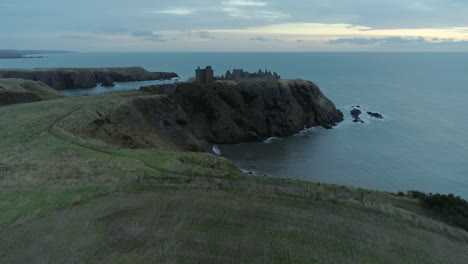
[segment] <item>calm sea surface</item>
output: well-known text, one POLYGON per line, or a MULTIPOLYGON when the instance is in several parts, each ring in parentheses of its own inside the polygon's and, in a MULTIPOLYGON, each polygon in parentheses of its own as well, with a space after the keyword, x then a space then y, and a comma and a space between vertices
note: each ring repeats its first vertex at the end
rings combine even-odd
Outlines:
MULTIPOLYGON (((192 76, 197 66, 212 65, 217 74, 223 74, 227 69, 240 68, 251 71, 266 68, 279 73, 284 78, 300 78, 310 80, 318 84, 322 90, 345 114, 346 120, 334 130, 312 129, 288 138, 272 139, 262 142, 219 147, 223 156, 236 162, 241 168, 272 177, 296 178, 327 183, 333 183, 387 191, 402 191, 413 189, 430 192, 453 193, 468 199, 468 53, 79 53, 73 54, 50 55, 42 59, 28 59, 0 60, 0 68, 71 67, 102 67, 141 66, 152 71, 175 71, 184 80, 192 76), (352 105, 360 105, 362 109, 382 113, 385 120, 377 120, 364 116, 365 124, 356 124, 351 122, 349 111, 352 105)), ((138 88, 141 83, 128 83, 112 88, 96 88, 90 93, 138 88)), ((80 95, 87 91, 68 91, 67 95, 80 95)))

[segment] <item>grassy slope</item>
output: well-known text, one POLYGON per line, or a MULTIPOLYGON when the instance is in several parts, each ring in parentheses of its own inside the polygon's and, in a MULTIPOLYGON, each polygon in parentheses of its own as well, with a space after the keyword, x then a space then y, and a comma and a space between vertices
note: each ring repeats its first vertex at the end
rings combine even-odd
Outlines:
POLYGON ((19 92, 17 93, 26 92, 31 92, 36 94, 43 100, 49 100, 64 97, 61 93, 41 82, 26 80, 22 79, 8 78, 0 78, 0 88, 1 86, 0 92, 19 92))
POLYGON ((11 106, 0 108, 0 254, 0 258, 7 263, 56 262, 88 262, 124 263, 150 260, 179 263, 215 262, 224 263, 312 263, 317 262, 360 263, 468 263, 468 233, 427 218, 424 209, 414 200, 385 193, 297 181, 259 178, 242 175, 230 162, 206 154, 186 153, 146 149, 125 149, 80 139, 60 132, 53 125, 74 113, 90 107, 124 103, 139 94, 135 92, 122 92, 113 94, 63 99, 11 106))

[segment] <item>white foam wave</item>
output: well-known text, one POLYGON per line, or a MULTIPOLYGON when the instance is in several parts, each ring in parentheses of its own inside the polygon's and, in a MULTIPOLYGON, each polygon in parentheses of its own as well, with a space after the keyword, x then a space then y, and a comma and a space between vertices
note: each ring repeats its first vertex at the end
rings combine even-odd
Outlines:
POLYGON ((221 156, 221 154, 222 154, 220 149, 219 149, 218 145, 214 145, 212 149, 212 150, 217 156, 221 156))
POLYGON ((282 138, 276 137, 272 137, 265 139, 263 142, 267 144, 268 144, 281 139, 282 138))
POLYGON ((257 175, 257 173, 253 171, 244 169, 241 168, 241 171, 245 174, 253 175, 257 175))

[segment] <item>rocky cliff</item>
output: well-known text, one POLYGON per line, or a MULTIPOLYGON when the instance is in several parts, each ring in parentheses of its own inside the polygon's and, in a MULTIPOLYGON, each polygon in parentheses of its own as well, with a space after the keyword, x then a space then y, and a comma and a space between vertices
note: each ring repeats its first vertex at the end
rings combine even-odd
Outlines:
POLYGON ((276 81, 257 83, 218 82, 210 85, 202 85, 191 83, 178 84, 177 90, 175 94, 176 101, 185 111, 189 117, 194 135, 199 139, 218 144, 231 144, 249 141, 258 141, 275 136, 289 136, 299 132, 305 128, 320 126, 330 128, 343 120, 343 114, 335 108, 334 104, 322 94, 318 86, 311 82, 300 80, 282 80, 276 81))
POLYGON ((175 92, 169 95, 165 93, 158 95, 154 89, 150 89, 151 96, 146 92, 136 93, 130 98, 116 96, 105 104, 83 108, 57 123, 56 128, 67 133, 84 138, 97 140, 106 144, 122 146, 128 148, 150 148, 162 150, 189 151, 212 151, 211 144, 231 144, 249 141, 259 141, 274 136, 289 136, 299 132, 305 128, 320 126, 328 128, 343 120, 343 115, 322 93, 315 84, 301 80, 283 80, 261 83, 216 82, 210 85, 204 85, 188 83, 179 83, 175 92))
POLYGON ((174 78, 179 76, 175 73, 163 72, 149 72, 140 67, 128 67, 126 68, 54 68, 32 69, 0 69, 0 78, 20 78, 29 80, 40 81, 57 90, 65 89, 84 88, 90 88, 95 87, 99 83, 108 81, 113 82, 145 81, 150 80, 161 80, 174 78))
POLYGON ((0 79, 0 106, 5 105, 23 103, 33 102, 37 101, 54 99, 63 97, 63 95, 45 84, 41 82, 36 81, 32 81, 21 79, 0 79))

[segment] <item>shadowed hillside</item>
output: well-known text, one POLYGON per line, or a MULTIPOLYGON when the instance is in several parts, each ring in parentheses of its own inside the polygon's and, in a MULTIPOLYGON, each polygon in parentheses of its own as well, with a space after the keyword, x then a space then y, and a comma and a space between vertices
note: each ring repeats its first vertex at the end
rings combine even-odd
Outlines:
POLYGON ((51 88, 42 82, 25 80, 23 79, 0 79, 0 106, 5 105, 21 103, 25 103, 44 100, 49 100, 64 97, 62 94, 51 88))
POLYGON ((171 151, 180 149, 180 142, 164 138, 166 126, 150 126, 149 135, 155 133, 159 140, 117 146, 114 138, 106 139, 104 130, 123 133, 126 125, 140 124, 142 128, 127 128, 130 134, 147 126, 140 118, 164 123, 164 115, 146 115, 150 113, 172 113, 173 108, 167 106, 167 98, 136 92, 120 92, 103 95, 79 97, 17 105, 0 109, 0 117, 4 125, 0 131, 0 196, 2 209, 0 213, 0 253, 2 261, 10 263, 57 262, 77 263, 88 262, 113 263, 118 262, 255 263, 466 263, 468 259, 468 234, 464 231, 436 221, 417 200, 388 193, 298 181, 248 176, 241 173, 230 161, 205 153, 171 151), (92 136, 82 131, 95 131, 94 120, 115 121, 114 117, 123 115, 122 124, 99 128, 92 136))

